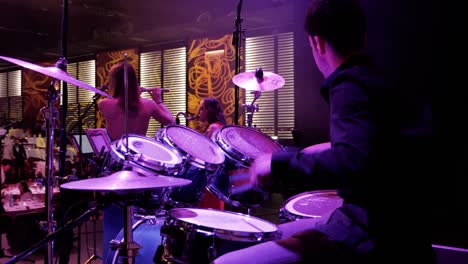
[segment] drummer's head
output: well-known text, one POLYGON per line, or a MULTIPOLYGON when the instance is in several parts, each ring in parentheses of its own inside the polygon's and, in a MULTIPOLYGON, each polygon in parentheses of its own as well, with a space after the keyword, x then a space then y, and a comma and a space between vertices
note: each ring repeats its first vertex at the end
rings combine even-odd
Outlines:
POLYGON ((125 96, 125 68, 127 69, 128 92, 128 96, 129 108, 133 105, 138 102, 138 98, 140 97, 140 93, 138 87, 139 87, 135 69, 132 65, 127 63, 127 67, 124 68, 125 63, 118 63, 111 68, 109 72, 109 81, 110 95, 115 98, 123 100, 125 96))
POLYGON ((217 122, 222 122, 220 123, 226 124, 225 116, 224 115, 223 108, 221 104, 216 98, 208 97, 209 98, 204 98, 200 103, 198 114, 199 116, 199 121, 203 122, 207 122, 210 124, 217 122))

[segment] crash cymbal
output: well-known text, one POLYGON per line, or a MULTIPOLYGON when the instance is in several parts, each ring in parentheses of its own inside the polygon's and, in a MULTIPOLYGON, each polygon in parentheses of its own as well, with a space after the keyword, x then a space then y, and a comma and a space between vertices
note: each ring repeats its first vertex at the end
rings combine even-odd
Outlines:
POLYGON ((2 59, 12 63, 29 69, 51 77, 68 83, 74 85, 78 87, 84 88, 90 91, 103 95, 103 96, 111 98, 111 96, 104 92, 85 83, 76 79, 66 72, 56 67, 45 67, 37 65, 17 59, 7 57, 3 56, 0 56, 0 59, 2 59))
POLYGON ((234 76, 233 81, 236 85, 247 90, 256 91, 266 92, 275 90, 280 88, 284 86, 285 82, 284 78, 277 74, 270 72, 264 72, 260 68, 253 72, 248 72, 240 73, 234 76))
POLYGON ((116 172, 108 176, 75 181, 62 184, 60 187, 65 189, 86 191, 121 192, 130 192, 147 190, 170 187, 174 187, 186 185, 191 183, 191 180, 167 176, 151 175, 145 175, 136 171, 129 171, 125 170, 116 172))

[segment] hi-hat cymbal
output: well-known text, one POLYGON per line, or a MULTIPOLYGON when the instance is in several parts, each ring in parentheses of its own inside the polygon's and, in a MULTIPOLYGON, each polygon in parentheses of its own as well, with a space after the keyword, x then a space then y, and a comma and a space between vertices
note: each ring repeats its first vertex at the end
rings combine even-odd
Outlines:
POLYGON ((90 191, 115 192, 130 192, 172 187, 183 186, 191 183, 191 180, 167 176, 151 175, 145 175, 136 171, 129 171, 125 170, 116 172, 108 176, 75 181, 62 184, 60 188, 73 190, 90 191))
POLYGON ((285 82, 284 78, 277 74, 270 72, 262 72, 259 77, 258 70, 253 72, 248 72, 240 73, 234 76, 233 81, 236 85, 247 90, 256 91, 266 92, 275 90, 280 88, 284 86, 285 82))
POLYGON ((0 59, 2 59, 12 63, 29 69, 51 77, 68 83, 74 85, 78 87, 84 88, 93 92, 103 95, 103 96, 111 98, 111 96, 104 92, 85 83, 74 78, 66 72, 56 67, 45 67, 37 65, 17 59, 7 57, 3 56, 0 56, 0 59))

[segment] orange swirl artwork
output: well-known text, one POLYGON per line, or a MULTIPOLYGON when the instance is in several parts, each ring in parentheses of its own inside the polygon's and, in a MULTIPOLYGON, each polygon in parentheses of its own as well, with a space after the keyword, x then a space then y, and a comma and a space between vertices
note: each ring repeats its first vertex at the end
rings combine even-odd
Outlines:
MULTIPOLYGON (((43 116, 40 110, 48 104, 48 100, 47 95, 48 90, 53 78, 37 72, 25 68, 22 72, 22 85, 23 89, 22 94, 23 98, 23 122, 26 127, 33 127, 42 125, 45 121, 43 116)), ((41 66, 53 66, 56 62, 46 62, 41 64, 41 66)), ((56 119, 57 123, 56 126, 58 127, 60 119, 56 119)), ((59 103, 57 100, 54 105, 58 107, 59 103)))
MULTIPOLYGON (((188 51, 187 58, 187 64, 188 88, 187 92, 188 100, 188 113, 192 115, 197 114, 200 101, 204 98, 209 97, 213 97, 218 99, 224 107, 224 114, 228 124, 234 124, 235 112, 235 87, 232 80, 235 74, 235 49, 232 43, 232 35, 226 35, 218 39, 211 39, 205 38, 193 40, 188 51)), ((198 130, 203 130, 203 125, 199 122, 190 122, 198 130)), ((243 98, 243 90, 239 90, 239 98, 243 98)), ((239 123, 244 117, 239 113, 239 123)))

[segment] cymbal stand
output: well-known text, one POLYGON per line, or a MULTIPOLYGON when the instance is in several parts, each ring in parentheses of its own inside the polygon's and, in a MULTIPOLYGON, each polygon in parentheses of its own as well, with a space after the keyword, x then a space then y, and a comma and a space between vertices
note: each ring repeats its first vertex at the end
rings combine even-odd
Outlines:
POLYGON ((138 254, 138 252, 141 247, 138 243, 133 240, 133 206, 130 201, 125 204, 124 225, 124 237, 123 241, 115 240, 110 240, 110 247, 115 250, 115 249, 119 249, 119 254, 116 254, 112 262, 114 264, 118 263, 118 256, 122 257, 125 263, 131 264, 135 263, 135 258, 138 254))
MULTIPOLYGON (((99 259, 103 259, 97 255, 97 249, 96 244, 97 246, 96 237, 96 224, 99 213, 97 210, 92 217, 93 225, 93 255, 84 262, 84 264, 92 263, 92 261, 99 259)), ((93 201, 92 206, 93 207, 97 206, 96 205, 96 192, 93 192, 94 203, 93 201)))
POLYGON ((252 93, 254 96, 254 98, 251 104, 243 104, 243 107, 247 110, 245 110, 247 113, 247 121, 248 127, 252 127, 253 117, 253 115, 255 111, 258 112, 259 110, 259 105, 254 103, 257 101, 256 100, 260 98, 261 94, 261 92, 259 91, 251 91, 251 95, 252 93))
MULTIPOLYGON (((55 180, 53 174, 54 168, 53 164, 54 154, 53 152, 54 148, 54 130, 57 118, 59 114, 58 108, 53 105, 59 98, 59 94, 55 87, 57 80, 54 80, 50 85, 47 93, 48 105, 40 110, 46 122, 47 143, 46 146, 46 175, 45 179, 46 193, 45 205, 47 213, 47 221, 42 223, 43 228, 47 230, 47 234, 53 234, 55 229, 55 223, 53 219, 53 206, 52 202, 53 198, 53 189, 55 184, 55 180)), ((51 239, 47 245, 47 262, 51 264, 53 263, 54 243, 51 239)))
MULTIPOLYGON (((138 251, 141 246, 137 243, 133 241, 133 231, 132 227, 133 221, 133 207, 131 203, 127 201, 125 206, 124 223, 124 242, 118 242, 119 254, 117 254, 121 256, 125 256, 127 263, 131 264, 135 261, 134 257, 138 255, 138 251)), ((125 130, 125 151, 124 155, 125 159, 123 167, 124 170, 131 170, 133 167, 129 166, 130 154, 128 146, 128 55, 124 53, 124 93, 125 99, 124 104, 125 120, 124 124, 125 130)), ((114 239, 111 243, 111 248, 116 246, 114 239)), ((116 261, 114 258, 114 263, 116 261)))
MULTIPOLYGON (((232 44, 235 48, 235 74, 238 74, 240 72, 241 64, 241 49, 243 37, 242 36, 245 32, 244 28, 243 30, 241 24, 243 20, 241 17, 242 4, 243 2, 244 1, 240 0, 237 6, 237 14, 235 22, 235 30, 233 33, 232 44)), ((235 87, 235 96, 234 100, 235 104, 235 115, 234 120, 235 124, 238 124, 239 115, 238 111, 239 95, 239 88, 236 84, 235 87)))

